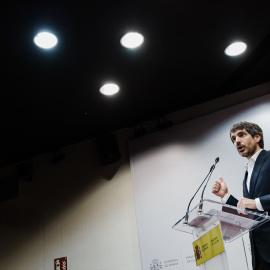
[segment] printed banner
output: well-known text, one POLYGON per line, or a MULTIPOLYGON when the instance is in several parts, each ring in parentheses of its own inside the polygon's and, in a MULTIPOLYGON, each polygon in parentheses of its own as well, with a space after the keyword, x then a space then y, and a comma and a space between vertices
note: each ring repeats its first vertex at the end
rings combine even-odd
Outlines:
POLYGON ((221 253, 225 251, 220 226, 219 224, 212 229, 196 240, 191 244, 193 244, 193 248, 196 261, 196 265, 198 266, 208 260, 221 253))

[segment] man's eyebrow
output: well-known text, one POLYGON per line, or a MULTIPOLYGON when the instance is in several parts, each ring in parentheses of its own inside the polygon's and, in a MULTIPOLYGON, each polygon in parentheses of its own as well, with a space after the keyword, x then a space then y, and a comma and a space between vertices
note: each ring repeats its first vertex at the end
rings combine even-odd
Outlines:
POLYGON ((231 135, 231 138, 234 138, 238 135, 242 133, 244 133, 244 131, 242 130, 237 131, 239 132, 234 133, 234 135, 231 135))

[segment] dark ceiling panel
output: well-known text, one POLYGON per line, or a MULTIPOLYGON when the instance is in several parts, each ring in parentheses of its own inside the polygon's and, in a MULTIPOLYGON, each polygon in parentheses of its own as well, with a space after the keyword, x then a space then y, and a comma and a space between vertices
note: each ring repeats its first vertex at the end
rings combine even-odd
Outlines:
POLYGON ((269 63, 270 1, 235 1, 231 3, 216 1, 159 1, 63 1, 35 1, 31 2, 13 1, 6 2, 4 10, 4 48, 2 52, 3 78, 4 82, 1 88, 1 117, 2 129, 0 166, 22 160, 83 139, 94 137, 103 132, 133 126, 147 120, 159 118, 169 113, 266 82, 270 80, 269 63), (33 44, 33 36, 41 29, 52 30, 59 38, 59 43, 56 49, 44 52, 33 44), (129 30, 141 32, 146 38, 142 47, 134 51, 130 51, 120 46, 119 39, 129 30), (234 58, 229 58, 223 53, 226 46, 237 40, 245 41, 249 46, 245 54, 234 58), (117 96, 108 98, 100 95, 99 88, 105 81, 114 81, 120 85, 121 91, 117 96))

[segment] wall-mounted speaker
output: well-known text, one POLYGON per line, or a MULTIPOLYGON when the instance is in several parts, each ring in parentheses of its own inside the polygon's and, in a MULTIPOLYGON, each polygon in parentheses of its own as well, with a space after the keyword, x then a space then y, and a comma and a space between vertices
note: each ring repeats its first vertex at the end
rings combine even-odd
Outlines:
POLYGON ((17 174, 16 173, 11 175, 5 176, 0 178, 0 202, 8 200, 19 196, 19 179, 17 174))
POLYGON ((33 162, 25 162, 27 163, 23 163, 16 166, 16 167, 18 174, 19 178, 25 181, 30 182, 32 181, 33 167, 33 162))
POLYGON ((115 135, 108 133, 98 137, 97 142, 97 147, 100 159, 100 161, 102 165, 107 165, 113 163, 114 163, 120 160, 121 156, 118 145, 115 135))

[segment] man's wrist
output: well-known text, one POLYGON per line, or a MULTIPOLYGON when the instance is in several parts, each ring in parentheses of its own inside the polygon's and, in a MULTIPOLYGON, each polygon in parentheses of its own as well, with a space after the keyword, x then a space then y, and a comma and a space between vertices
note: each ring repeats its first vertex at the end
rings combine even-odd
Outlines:
POLYGON ((222 203, 225 204, 226 204, 226 203, 228 200, 230 196, 229 192, 227 192, 224 197, 221 198, 222 203))
POLYGON ((264 211, 263 207, 262 206, 259 198, 256 198, 255 200, 256 208, 260 211, 264 211))

